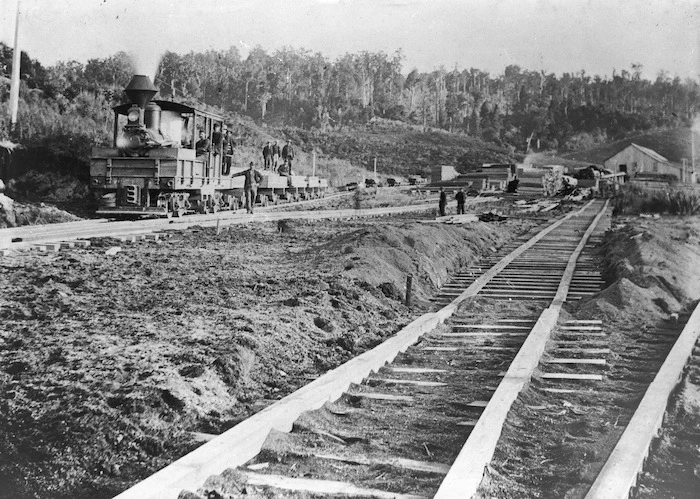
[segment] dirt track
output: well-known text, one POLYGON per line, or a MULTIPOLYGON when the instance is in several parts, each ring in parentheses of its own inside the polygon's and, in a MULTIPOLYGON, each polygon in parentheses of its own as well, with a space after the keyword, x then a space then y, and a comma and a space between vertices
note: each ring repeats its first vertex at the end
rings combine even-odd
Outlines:
MULTIPOLYGON (((216 235, 213 228, 175 232, 166 240, 125 245, 115 256, 105 256, 105 249, 121 243, 106 239, 93 241, 93 247, 65 253, 4 258, 0 263, 0 314, 1 416, 0 497, 110 497, 198 445, 193 432, 216 434, 356 354, 377 344, 428 307, 426 300, 452 269, 466 264, 533 226, 534 222, 478 223, 466 227, 437 225, 408 217, 378 221, 292 223, 282 232, 277 224, 248 225, 216 235), (410 314, 403 304, 403 286, 407 273, 413 273, 416 304, 410 314)), ((618 332, 615 341, 636 357, 662 355, 637 342, 639 331, 674 330, 668 316, 700 298, 700 283, 689 270, 700 265, 698 220, 670 218, 654 221, 631 219, 619 221, 600 257, 607 263, 610 288, 593 300, 567 312, 583 317, 602 313, 618 332)), ((507 431, 492 487, 508 497, 578 496, 618 431, 604 413, 585 411, 585 404, 573 398, 562 416, 559 410, 528 409, 551 403, 530 392, 513 412, 518 423, 507 431), (581 438, 603 442, 584 452, 574 451, 581 438), (566 429, 570 438, 544 429, 566 429)), ((635 361, 622 359, 614 370, 622 377, 635 373, 635 361)), ((632 412, 637 395, 622 395, 625 411, 632 412)))
POLYGON ((219 433, 352 356, 379 343, 424 310, 428 298, 453 269, 472 260, 532 226, 533 222, 477 223, 467 227, 436 225, 408 217, 381 221, 290 223, 282 233, 278 224, 255 224, 215 234, 214 229, 195 229, 176 233, 161 242, 143 242, 125 246, 114 256, 105 255, 105 249, 122 243, 106 239, 92 241, 94 247, 51 255, 27 255, 4 259, 0 265, 2 332, 0 343, 0 384, 5 397, 0 403, 2 457, 0 463, 1 497, 109 497, 198 445, 190 432, 219 433), (413 273, 415 306, 409 313, 403 303, 406 274, 413 273))

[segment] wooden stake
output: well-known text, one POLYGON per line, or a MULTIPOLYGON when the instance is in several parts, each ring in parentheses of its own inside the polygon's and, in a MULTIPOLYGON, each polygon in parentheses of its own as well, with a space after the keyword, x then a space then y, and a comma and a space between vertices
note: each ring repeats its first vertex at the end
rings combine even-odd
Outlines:
POLYGON ((410 308, 411 304, 412 282, 413 278, 412 275, 407 275, 406 286, 406 295, 405 302, 406 306, 410 308))

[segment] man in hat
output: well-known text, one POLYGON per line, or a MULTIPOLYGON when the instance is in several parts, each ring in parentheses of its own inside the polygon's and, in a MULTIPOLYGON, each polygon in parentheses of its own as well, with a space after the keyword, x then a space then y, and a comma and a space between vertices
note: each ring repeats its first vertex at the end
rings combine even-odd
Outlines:
POLYGON ((288 139, 286 145, 282 149, 282 157, 283 161, 287 166, 289 175, 291 175, 292 169, 292 162, 294 158, 294 152, 292 146, 292 141, 288 139))
POLYGON ((274 172, 277 172, 279 168, 280 147, 279 146, 277 141, 275 140, 272 145, 271 151, 272 153, 272 168, 274 172))
POLYGON ((257 193, 257 186, 262 180, 262 174, 254 168, 254 163, 251 161, 248 169, 232 175, 232 177, 240 176, 244 176, 244 182, 245 204, 247 213, 253 214, 253 206, 254 206, 257 193))
POLYGON ((224 159, 222 172, 225 176, 229 174, 232 166, 235 142, 231 133, 227 125, 224 125, 224 129, 223 149, 224 159))
POLYGON ((263 168, 266 170, 271 168, 272 162, 271 142, 267 141, 266 145, 263 148, 262 152, 263 156, 264 164, 263 168))

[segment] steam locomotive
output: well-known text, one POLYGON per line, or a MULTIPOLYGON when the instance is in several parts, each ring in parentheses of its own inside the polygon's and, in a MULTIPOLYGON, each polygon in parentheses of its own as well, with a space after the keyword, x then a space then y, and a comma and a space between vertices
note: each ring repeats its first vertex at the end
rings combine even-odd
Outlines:
MULTIPOLYGON (((216 124, 221 128, 224 122, 223 116, 201 109, 170 101, 152 100, 158 90, 146 75, 135 75, 124 90, 131 103, 114 106, 113 148, 96 147, 92 149, 90 169, 92 187, 100 196, 100 205, 96 213, 111 216, 182 216, 189 212, 206 213, 229 209, 237 209, 244 201, 243 176, 232 177, 243 168, 226 169, 222 163, 222 155, 213 150, 197 155, 196 142, 198 133, 202 131, 210 138, 216 124)), ((290 201, 324 196, 328 186, 327 180, 312 176, 282 176, 263 171, 263 179, 258 188, 257 202, 264 206, 283 200, 290 201)))

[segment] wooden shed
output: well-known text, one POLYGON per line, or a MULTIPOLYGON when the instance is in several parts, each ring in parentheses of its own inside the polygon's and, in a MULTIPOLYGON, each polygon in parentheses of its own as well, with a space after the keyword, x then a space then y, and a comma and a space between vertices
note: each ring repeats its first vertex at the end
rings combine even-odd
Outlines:
POLYGON ((604 167, 608 170, 615 173, 625 173, 632 178, 641 173, 650 174, 657 174, 672 175, 681 181, 682 173, 682 166, 674 164, 653 150, 632 143, 604 161, 604 167))

